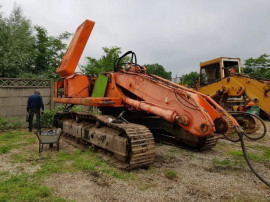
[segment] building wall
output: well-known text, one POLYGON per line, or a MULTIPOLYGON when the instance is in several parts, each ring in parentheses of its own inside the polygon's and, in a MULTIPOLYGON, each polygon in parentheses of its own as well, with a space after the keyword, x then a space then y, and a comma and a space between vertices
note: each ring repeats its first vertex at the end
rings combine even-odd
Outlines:
POLYGON ((52 80, 38 79, 21 79, 15 78, 17 79, 7 78, 0 78, 0 116, 5 117, 3 118, 10 117, 18 117, 22 121, 24 128, 28 124, 24 121, 27 114, 26 107, 27 109, 27 101, 29 96, 33 94, 34 90, 38 90, 42 96, 45 109, 52 109, 54 106, 53 100, 54 92, 54 84, 52 80))

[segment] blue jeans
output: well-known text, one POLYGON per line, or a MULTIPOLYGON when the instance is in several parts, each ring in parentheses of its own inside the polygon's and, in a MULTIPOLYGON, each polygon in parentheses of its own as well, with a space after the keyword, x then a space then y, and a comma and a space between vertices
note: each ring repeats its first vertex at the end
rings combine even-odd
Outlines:
POLYGON ((41 130, 40 115, 40 110, 38 109, 30 109, 29 114, 29 132, 32 132, 33 124, 33 120, 35 114, 36 116, 36 118, 37 130, 41 130))

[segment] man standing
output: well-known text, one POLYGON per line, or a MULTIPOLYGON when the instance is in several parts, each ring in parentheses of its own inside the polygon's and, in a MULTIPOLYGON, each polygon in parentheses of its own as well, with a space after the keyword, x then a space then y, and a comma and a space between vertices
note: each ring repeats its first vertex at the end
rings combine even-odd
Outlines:
POLYGON ((29 132, 32 132, 33 122, 33 118, 35 113, 36 117, 37 128, 40 132, 41 129, 40 118, 40 109, 44 110, 44 106, 43 104, 42 97, 40 95, 39 91, 35 90, 33 95, 32 95, 28 98, 27 107, 27 111, 29 114, 29 132))

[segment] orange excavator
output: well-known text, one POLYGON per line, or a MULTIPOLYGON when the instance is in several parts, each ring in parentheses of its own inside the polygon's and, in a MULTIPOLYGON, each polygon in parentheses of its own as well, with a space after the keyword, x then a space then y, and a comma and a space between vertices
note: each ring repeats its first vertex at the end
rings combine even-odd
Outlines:
POLYGON ((124 164, 127 169, 136 168, 149 165, 153 162, 155 155, 155 140, 159 139, 181 144, 201 150, 210 149, 215 146, 219 138, 218 134, 225 134, 229 136, 236 133, 243 135, 244 132, 235 119, 229 114, 212 99, 208 96, 193 90, 184 87, 162 78, 155 75, 148 74, 146 68, 138 64, 135 52, 129 51, 115 61, 113 71, 101 73, 97 76, 93 75, 76 74, 74 72, 95 23, 87 19, 83 24, 79 26, 57 70, 61 78, 59 81, 55 82, 55 93, 54 102, 66 104, 66 110, 61 113, 57 113, 55 117, 55 126, 62 128, 63 132, 83 143, 93 145, 112 153, 115 158, 124 164), (94 106, 99 108, 102 114, 94 114, 83 112, 74 113, 67 111, 74 105, 94 106), (125 57, 129 56, 129 62, 123 62, 125 57))

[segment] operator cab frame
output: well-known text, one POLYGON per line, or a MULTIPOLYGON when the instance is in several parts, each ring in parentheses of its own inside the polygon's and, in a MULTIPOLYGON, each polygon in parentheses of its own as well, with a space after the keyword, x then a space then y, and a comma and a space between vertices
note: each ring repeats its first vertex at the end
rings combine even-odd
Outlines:
POLYGON ((202 86, 210 84, 220 80, 225 77, 229 76, 235 73, 242 73, 242 66, 240 58, 235 58, 222 57, 200 63, 200 76, 199 81, 200 79, 200 85, 202 86))

